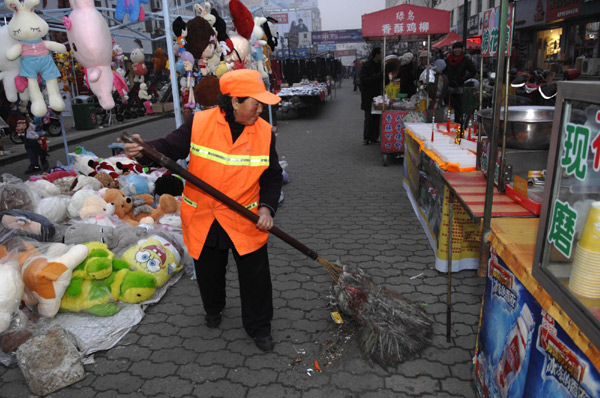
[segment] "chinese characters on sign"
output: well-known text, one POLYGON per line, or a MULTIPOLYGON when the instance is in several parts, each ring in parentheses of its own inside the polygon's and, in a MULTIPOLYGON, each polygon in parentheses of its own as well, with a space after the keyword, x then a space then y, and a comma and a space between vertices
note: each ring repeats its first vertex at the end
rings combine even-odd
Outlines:
MULTIPOLYGON (((497 56, 499 46, 500 14, 500 6, 492 9, 488 10, 483 13, 482 33, 482 42, 481 55, 485 57, 497 56)), ((508 3, 508 13, 506 22, 507 26, 506 43, 506 50, 505 55, 510 56, 511 45, 512 41, 512 31, 514 12, 514 3, 508 3)))
POLYGON ((398 6, 368 14, 362 15, 362 37, 402 36, 403 35, 426 37, 431 34, 447 33, 450 28, 450 15, 449 11, 435 9, 407 4, 403 4, 398 6))
MULTIPOLYGON (((600 130, 593 138, 591 129, 587 126, 570 123, 567 123, 562 136, 562 153, 560 157, 560 165, 563 173, 567 176, 572 176, 581 181, 585 181, 588 173, 588 156, 590 152, 593 154, 593 171, 600 171, 600 130)), ((575 236, 575 226, 577 222, 578 212, 571 204, 557 199, 555 203, 551 220, 550 231, 548 235, 548 241, 552 244, 564 255, 569 258, 572 252, 575 236)))

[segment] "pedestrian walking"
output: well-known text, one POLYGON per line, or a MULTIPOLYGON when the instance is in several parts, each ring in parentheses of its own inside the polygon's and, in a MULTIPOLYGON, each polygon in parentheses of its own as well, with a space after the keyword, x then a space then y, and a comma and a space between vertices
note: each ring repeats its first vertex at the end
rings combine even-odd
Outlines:
POLYGON ((30 174, 49 170, 49 164, 47 159, 49 155, 48 152, 41 147, 39 142, 40 134, 35 130, 42 129, 32 122, 27 120, 25 116, 17 116, 15 122, 15 131, 23 143, 30 162, 29 167, 25 170, 25 174, 30 174))
POLYGON ((381 48, 373 48, 370 59, 362 66, 360 73, 361 108, 364 112, 365 117, 364 121, 363 138, 363 144, 376 143, 379 139, 379 135, 380 115, 372 114, 371 110, 373 98, 382 94, 383 74, 381 65, 382 57, 381 48))
MULTIPOLYGON (((182 126, 163 138, 148 142, 150 146, 172 159, 177 160, 191 156, 187 170, 259 215, 259 221, 254 224, 189 183, 185 185, 181 210, 183 237, 189 253, 194 260, 197 280, 205 312, 205 323, 210 328, 217 328, 221 322, 226 303, 226 268, 230 249, 237 265, 241 302, 243 327, 259 349, 270 352, 275 344, 271 335, 271 322, 273 315, 272 290, 267 248, 268 230, 272 227, 283 180, 271 125, 259 117, 264 104, 274 105, 280 102, 280 98, 266 90, 258 71, 243 69, 229 72, 221 77, 218 107, 194 113, 182 126)), ((125 153, 144 163, 149 162, 141 156, 141 145, 125 143, 125 153)))
POLYGON ((451 104, 455 111, 455 122, 460 123, 462 122, 463 111, 462 102, 462 95, 465 81, 476 74, 476 69, 473 63, 464 53, 464 47, 462 42, 455 42, 452 46, 452 52, 446 57, 446 75, 448 78, 448 88, 451 104))

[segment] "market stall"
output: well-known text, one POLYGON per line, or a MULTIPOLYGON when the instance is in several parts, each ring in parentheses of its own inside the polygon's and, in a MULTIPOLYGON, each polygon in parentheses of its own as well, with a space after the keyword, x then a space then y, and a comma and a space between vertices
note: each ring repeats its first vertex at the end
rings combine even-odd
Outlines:
MULTIPOLYGON (((431 36, 448 33, 450 28, 450 12, 431 8, 405 4, 368 14, 362 15, 362 35, 365 40, 375 41, 383 40, 384 59, 388 39, 416 41, 427 40, 429 50, 431 36)), ((383 165, 387 166, 393 154, 403 153, 405 149, 405 133, 403 125, 406 122, 426 122, 425 107, 418 109, 417 101, 408 98, 400 99, 396 94, 398 90, 388 90, 384 97, 376 100, 372 112, 377 114, 380 110, 382 115, 381 136, 381 148, 383 165)), ((385 88, 385 75, 382 84, 385 88)))

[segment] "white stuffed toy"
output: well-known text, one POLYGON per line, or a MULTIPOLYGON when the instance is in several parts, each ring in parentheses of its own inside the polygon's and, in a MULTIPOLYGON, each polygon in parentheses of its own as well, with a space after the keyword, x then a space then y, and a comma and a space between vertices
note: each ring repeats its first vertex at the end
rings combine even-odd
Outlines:
POLYGON ((75 245, 71 247, 60 243, 54 243, 44 255, 35 256, 29 259, 22 265, 21 272, 25 288, 23 299, 30 308, 36 307, 39 314, 45 317, 51 318, 55 316, 59 309, 62 297, 71 280, 73 269, 85 260, 89 252, 88 246, 82 245, 75 245))
POLYGON ((8 329, 11 322, 12 314, 18 310, 24 290, 24 284, 19 269, 18 261, 12 260, 5 263, 0 263, 0 333, 2 333, 8 329))
POLYGON ((6 51, 13 46, 19 43, 9 34, 7 25, 5 25, 0 28, 0 80, 2 80, 6 96, 9 102, 13 103, 21 99, 21 102, 25 104, 29 101, 29 91, 26 87, 26 84, 22 84, 26 79, 19 76, 20 68, 20 58, 12 61, 6 57, 6 51))
POLYGON ((52 41, 45 41, 41 39, 48 34, 49 27, 43 18, 34 13, 33 9, 39 4, 39 0, 26 0, 23 4, 18 0, 5 0, 5 6, 14 12, 13 16, 8 24, 9 34, 19 42, 8 49, 5 56, 10 60, 15 60, 21 56, 20 75, 27 78, 31 101, 31 111, 34 116, 42 117, 46 115, 47 109, 44 98, 38 83, 38 74, 45 80, 48 93, 49 106, 55 111, 60 112, 66 108, 58 84, 58 78, 62 76, 48 50, 60 53, 67 52, 65 45, 52 41))
POLYGON ((145 83, 141 83, 139 88, 138 95, 139 99, 144 100, 151 100, 152 97, 148 94, 147 90, 147 86, 145 83))
POLYGON ((256 64, 256 70, 258 70, 261 75, 263 79, 267 79, 268 75, 264 65, 264 58, 263 47, 267 45, 267 43, 264 39, 265 35, 262 25, 268 21, 265 17, 254 17, 254 26, 250 40, 252 47, 252 56, 256 64))

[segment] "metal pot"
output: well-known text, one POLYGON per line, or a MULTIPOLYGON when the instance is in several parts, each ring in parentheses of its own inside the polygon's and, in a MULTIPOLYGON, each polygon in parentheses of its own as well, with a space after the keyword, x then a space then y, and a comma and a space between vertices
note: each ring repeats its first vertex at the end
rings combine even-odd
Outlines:
MULTIPOLYGON (((508 122, 506 136, 506 147, 516 149, 549 149, 554 113, 554 107, 550 106, 510 106, 508 109, 508 122)), ((493 109, 485 109, 479 112, 482 123, 483 133, 489 137, 492 131, 493 117, 493 109)), ((502 134, 504 122, 504 108, 501 108, 500 117, 500 125, 498 131, 500 137, 498 141, 500 146, 502 143, 502 134)))

